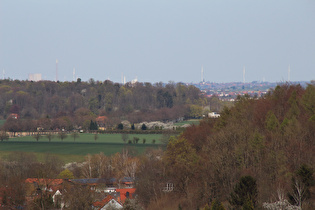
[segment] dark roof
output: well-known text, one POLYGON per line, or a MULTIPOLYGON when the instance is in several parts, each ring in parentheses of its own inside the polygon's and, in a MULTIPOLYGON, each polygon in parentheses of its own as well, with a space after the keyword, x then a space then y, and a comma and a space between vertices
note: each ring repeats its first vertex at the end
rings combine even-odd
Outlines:
POLYGON ((91 178, 89 179, 70 179, 71 182, 73 182, 81 184, 97 184, 104 183, 108 183, 108 180, 107 179, 99 178, 91 178))
POLYGON ((133 182, 134 181, 133 178, 129 177, 125 177, 120 181, 125 182, 133 182))

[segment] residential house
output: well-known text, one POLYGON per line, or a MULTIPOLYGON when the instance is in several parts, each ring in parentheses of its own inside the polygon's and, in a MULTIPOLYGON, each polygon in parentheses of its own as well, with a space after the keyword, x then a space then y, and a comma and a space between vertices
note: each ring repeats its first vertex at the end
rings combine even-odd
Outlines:
POLYGON ((121 209, 123 208, 123 204, 118 201, 111 195, 107 195, 102 201, 98 201, 93 203, 93 209, 98 210, 108 210, 117 209, 121 209))
POLYGON ((124 203, 126 199, 134 199, 135 197, 135 193, 136 189, 134 188, 124 188, 122 189, 116 189, 116 192, 120 193, 120 200, 123 204, 124 203))
POLYGON ((59 206, 63 209, 64 205, 62 202, 61 195, 62 197, 61 191, 63 188, 64 180, 62 179, 43 179, 33 178, 29 178, 25 180, 26 190, 26 200, 28 204, 30 204, 36 199, 42 196, 43 195, 51 196, 53 202, 55 206, 59 206))
POLYGON ((8 117, 7 119, 19 119, 19 115, 15 113, 11 113, 8 117))
POLYGON ((52 197, 53 201, 53 202, 56 206, 60 206, 60 207, 62 210, 65 206, 65 204, 62 200, 62 195, 61 190, 57 190, 53 195, 52 197))
POLYGON ((96 119, 97 127, 98 125, 99 130, 106 130, 106 125, 108 118, 105 116, 98 116, 96 119))
POLYGON ((122 186, 127 187, 122 189, 118 188, 117 189, 118 185, 115 178, 109 179, 102 178, 80 179, 45 179, 29 178, 25 180, 27 192, 26 199, 30 205, 35 199, 36 199, 45 193, 47 195, 51 196, 54 205, 60 207, 62 210, 64 207, 67 202, 68 201, 64 200, 63 193, 67 189, 66 186, 75 186, 80 185, 89 187, 91 191, 95 192, 96 197, 97 201, 93 204, 93 208, 98 210, 102 209, 122 209, 124 202, 128 199, 134 199, 136 189, 132 188, 133 184, 133 178, 125 177, 120 180, 122 186))

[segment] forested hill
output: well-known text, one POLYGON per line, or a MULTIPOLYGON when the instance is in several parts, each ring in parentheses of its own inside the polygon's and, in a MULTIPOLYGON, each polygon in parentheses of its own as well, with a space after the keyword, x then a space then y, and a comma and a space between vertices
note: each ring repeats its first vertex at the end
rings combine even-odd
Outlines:
POLYGON ((314 173, 315 153, 315 85, 310 85, 305 89, 298 85, 296 86, 283 85, 277 87, 262 99, 254 99, 246 97, 240 97, 233 108, 224 110, 219 119, 205 119, 199 125, 188 128, 180 137, 171 139, 163 156, 162 161, 158 159, 147 159, 142 166, 138 174, 138 191, 139 199, 151 209, 202 209, 205 205, 218 207, 211 209, 223 209, 220 203, 221 201, 227 209, 264 209, 263 205, 271 207, 265 209, 280 209, 274 201, 282 201, 282 205, 291 205, 300 206, 304 209, 314 209, 315 205, 314 173), (171 183, 174 187, 173 191, 166 193, 161 188, 161 184, 171 183), (292 204, 284 202, 286 200, 292 204))
POLYGON ((181 83, 170 83, 166 84, 158 83, 154 84, 148 83, 128 83, 124 85, 112 82, 108 80, 103 82, 91 80, 88 82, 81 82, 79 78, 76 82, 63 82, 41 81, 39 82, 11 80, 0 80, 0 119, 6 119, 10 113, 18 113, 21 119, 56 118, 62 116, 72 116, 86 112, 89 112, 95 115, 100 115, 111 116, 111 119, 120 118, 128 119, 132 122, 138 122, 144 120, 164 120, 175 119, 186 114, 190 105, 204 105, 206 101, 201 94, 199 89, 193 86, 187 86, 181 83))

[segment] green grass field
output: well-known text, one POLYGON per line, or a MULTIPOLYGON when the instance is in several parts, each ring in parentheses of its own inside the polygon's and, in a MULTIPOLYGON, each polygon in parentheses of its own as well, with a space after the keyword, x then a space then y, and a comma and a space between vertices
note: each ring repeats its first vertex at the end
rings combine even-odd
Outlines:
POLYGON ((154 144, 131 144, 109 143, 80 143, 58 142, 13 142, 8 141, 0 143, 0 151, 19 151, 28 152, 45 153, 58 154, 75 155, 79 155, 94 154, 102 152, 107 155, 111 155, 121 151, 126 148, 133 149, 139 153, 143 153, 147 148, 156 148, 162 145, 154 144))
MULTIPOLYGON (((56 142, 62 142, 64 143, 69 142, 74 143, 72 142, 79 143, 118 143, 123 144, 122 135, 120 134, 99 134, 98 133, 96 141, 94 138, 94 134, 85 133, 83 134, 79 134, 79 137, 74 140, 70 133, 67 137, 61 141, 56 135, 51 141, 51 143, 56 142)), ((129 140, 133 140, 134 136, 140 139, 138 143, 138 144, 142 144, 143 143, 143 139, 146 139, 146 144, 151 144, 154 138, 156 140, 156 144, 161 144, 160 138, 163 136, 160 134, 128 134, 128 138, 129 140)), ((23 137, 10 138, 9 140, 11 142, 36 142, 35 138, 31 136, 25 136, 23 137)), ((49 142, 48 138, 45 136, 41 136, 41 137, 38 142, 49 142)))
POLYGON ((184 121, 176 123, 173 124, 176 126, 181 126, 185 124, 193 124, 198 125, 200 121, 200 119, 192 119, 190 120, 184 121))
POLYGON ((94 138, 94 134, 80 134, 79 137, 74 140, 70 135, 62 141, 56 137, 49 142, 47 138, 43 135, 38 141, 30 136, 11 138, 7 141, 0 142, 0 157, 4 158, 11 152, 21 151, 22 152, 32 152, 37 156, 38 160, 42 160, 45 154, 49 153, 56 155, 65 162, 72 162, 74 161, 79 162, 84 160, 84 156, 88 154, 94 154, 102 152, 107 156, 120 152, 124 149, 131 149, 137 154, 142 154, 146 149, 153 148, 164 147, 159 139, 163 136, 159 134, 129 134, 128 139, 132 140, 134 136, 140 138, 138 144, 128 144, 123 142, 121 134, 98 134, 98 138, 95 142, 94 138), (144 145, 142 140, 146 138, 146 142, 144 145), (155 144, 152 143, 153 139, 157 140, 155 144))

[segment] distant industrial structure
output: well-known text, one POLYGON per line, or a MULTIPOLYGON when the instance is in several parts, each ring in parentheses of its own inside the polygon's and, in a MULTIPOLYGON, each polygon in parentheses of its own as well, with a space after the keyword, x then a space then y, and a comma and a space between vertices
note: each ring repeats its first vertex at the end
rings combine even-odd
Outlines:
POLYGON ((133 85, 138 82, 137 75, 135 79, 131 81, 132 86, 133 85))
POLYGON ((204 70, 202 65, 201 70, 201 81, 202 83, 205 82, 204 77, 204 70))
POLYGON ((56 83, 58 80, 58 60, 56 58, 56 83))
POLYGON ((123 85, 126 84, 126 78, 122 72, 121 78, 121 82, 123 85))
POLYGON ((129 83, 133 85, 136 84, 138 82, 138 78, 136 75, 135 79, 132 80, 128 82, 126 80, 126 76, 124 76, 123 72, 121 75, 121 84, 126 85, 124 84, 131 82, 129 83))
POLYGON ((73 81, 76 81, 77 80, 76 75, 75 68, 73 68, 73 81))
POLYGON ((243 82, 245 85, 245 72, 246 74, 245 65, 243 68, 243 82))
POLYGON ((29 74, 28 76, 28 80, 31 81, 37 82, 42 80, 42 74, 38 73, 34 74, 29 74))

